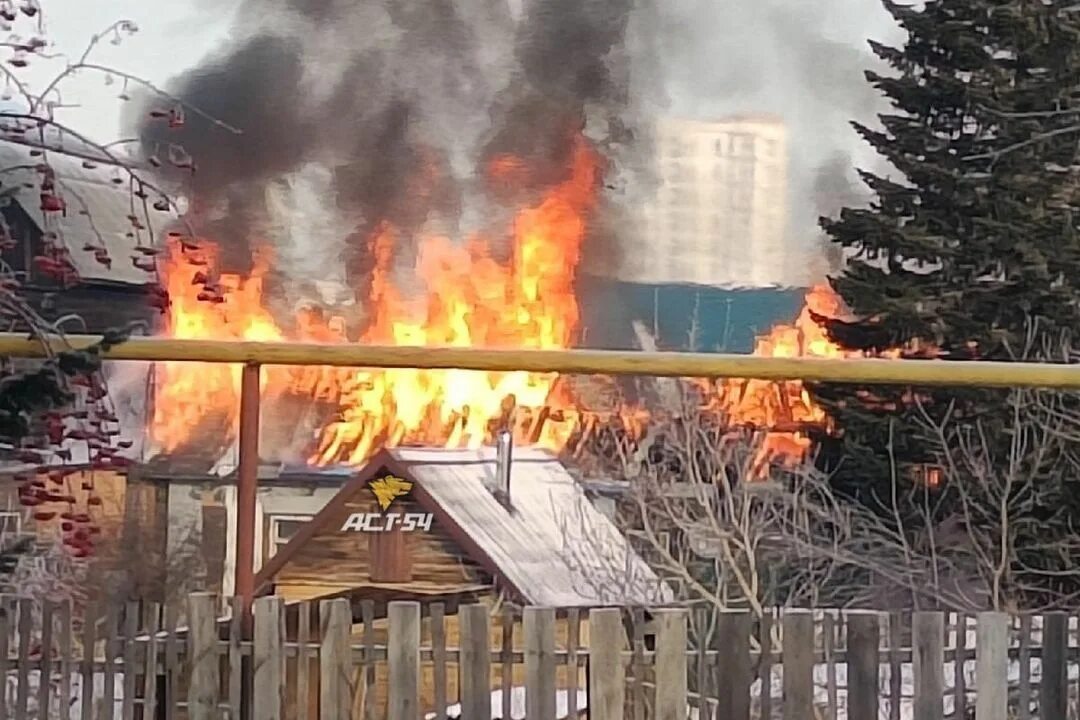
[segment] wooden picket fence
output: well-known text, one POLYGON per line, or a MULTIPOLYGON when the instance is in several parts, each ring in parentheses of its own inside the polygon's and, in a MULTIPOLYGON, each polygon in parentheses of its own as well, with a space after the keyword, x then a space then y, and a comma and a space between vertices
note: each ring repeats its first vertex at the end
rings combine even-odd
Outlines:
POLYGON ((249 619, 238 612, 225 613, 213 594, 192 594, 181 618, 156 606, 132 603, 108 608, 101 622, 81 623, 68 605, 0 598, 0 719, 157 720, 342 720, 493 719, 690 720, 809 719, 850 720, 975 718, 979 720, 1075 718, 1079 674, 1068 669, 1080 656, 1075 619, 1062 614, 1016 617, 991 612, 969 617, 923 612, 903 615, 858 611, 787 611, 758 620, 738 611, 707 616, 693 608, 567 610, 389 602, 380 613, 374 602, 338 599, 288 605, 276 597, 257 599, 249 619), (713 628, 705 643, 692 640, 706 620, 713 628))

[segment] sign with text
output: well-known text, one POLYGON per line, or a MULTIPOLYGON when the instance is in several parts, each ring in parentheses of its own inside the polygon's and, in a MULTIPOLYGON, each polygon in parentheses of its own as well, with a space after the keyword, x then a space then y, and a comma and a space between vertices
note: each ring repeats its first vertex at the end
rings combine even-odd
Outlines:
POLYGON ((381 512, 351 513, 343 525, 340 531, 369 532, 385 532, 397 529, 406 532, 419 530, 430 531, 432 525, 433 517, 431 513, 406 512, 402 513, 389 511, 397 499, 409 496, 413 482, 391 475, 387 475, 368 482, 368 487, 376 499, 381 512))

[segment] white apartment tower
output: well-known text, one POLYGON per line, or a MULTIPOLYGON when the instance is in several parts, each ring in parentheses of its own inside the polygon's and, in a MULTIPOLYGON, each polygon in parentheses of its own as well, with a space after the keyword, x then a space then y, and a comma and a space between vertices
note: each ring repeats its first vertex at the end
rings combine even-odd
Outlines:
POLYGON ((684 283, 731 287, 754 287, 796 285, 806 270, 798 268, 801 259, 790 251, 787 241, 787 133, 781 119, 764 116, 737 116, 714 122, 668 119, 658 122, 655 135, 657 189, 642 209, 640 245, 625 256, 622 280, 659 284, 684 283))

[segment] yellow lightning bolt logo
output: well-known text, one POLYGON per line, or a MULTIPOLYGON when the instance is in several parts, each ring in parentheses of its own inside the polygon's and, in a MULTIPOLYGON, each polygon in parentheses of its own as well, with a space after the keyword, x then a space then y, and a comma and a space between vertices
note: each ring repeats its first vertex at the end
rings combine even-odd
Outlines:
POLYGON ((404 479, 389 475, 372 481, 368 484, 376 498, 380 509, 385 512, 396 498, 401 497, 409 493, 412 487, 413 483, 404 479))

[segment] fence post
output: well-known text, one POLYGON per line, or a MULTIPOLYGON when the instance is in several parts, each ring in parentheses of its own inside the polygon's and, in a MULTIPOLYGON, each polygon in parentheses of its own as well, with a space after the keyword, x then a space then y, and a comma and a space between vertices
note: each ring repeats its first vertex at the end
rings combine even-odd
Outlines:
POLYGON ((319 720, 348 720, 351 715, 350 681, 352 668, 350 655, 351 609, 348 599, 320 600, 319 607, 320 633, 319 666, 319 720))
POLYGON ((913 670, 914 678, 914 716, 922 720, 943 720, 944 664, 944 615, 940 612, 917 612, 913 614, 912 625, 913 670))
POLYGON ((976 678, 978 691, 976 699, 976 720, 1006 720, 1008 701, 1008 617, 1002 612, 983 612, 978 615, 976 634, 976 678))
POLYGON ((1067 616, 1063 613, 1056 612, 1044 614, 1042 637, 1043 648, 1042 655, 1042 674, 1039 697, 1039 707, 1042 720, 1058 720, 1067 717, 1068 694, 1067 679, 1067 653, 1068 649, 1067 616))
POLYGON ((389 703, 388 720, 417 720, 419 715, 420 667, 420 606, 418 602, 395 601, 388 604, 388 649, 389 703))
POLYGON ((556 716, 556 673, 555 650, 555 612, 553 608, 525 607, 523 618, 523 629, 525 649, 526 697, 526 717, 532 720, 553 720, 556 716))
POLYGON ((850 611, 847 615, 847 666, 848 708, 849 718, 877 718, 879 714, 879 688, 880 614, 869 611, 850 611))
POLYGON ((783 716, 785 720, 803 720, 813 716, 814 702, 813 672, 815 657, 815 631, 813 613, 803 610, 785 610, 782 621, 783 701, 783 716))
POLYGON ((489 615, 487 607, 481 604, 471 604, 459 608, 459 644, 460 648, 459 669, 461 679, 460 696, 462 717, 477 720, 491 720, 491 679, 489 615))
MULTIPOLYGON (((687 648, 687 613, 685 609, 664 609, 655 611, 654 618, 656 635, 654 667, 655 683, 655 702, 654 719, 659 720, 683 720, 687 715, 687 648)), ((700 716, 705 717, 705 713, 701 711, 700 716)))
POLYGON ((627 645, 622 620, 622 611, 616 608, 589 610, 589 669, 588 708, 590 720, 623 720, 625 701, 625 665, 622 654, 627 645))
POLYGON ((254 677, 253 710, 253 720, 281 720, 285 688, 282 675, 283 661, 283 652, 281 632, 282 602, 280 597, 262 597, 254 601, 253 673, 254 677))
POLYGON ((751 686, 753 682, 753 671, 750 641, 752 630, 752 619, 749 613, 744 611, 723 611, 718 615, 714 648, 717 652, 716 659, 717 720, 750 720, 751 686))
MULTIPOLYGON (((188 692, 188 720, 214 720, 218 714, 217 704, 218 700, 220 676, 216 626, 217 604, 215 596, 210 593, 192 593, 188 599, 188 655, 190 667, 190 678, 188 692)), ((111 702, 111 698, 107 698, 106 702, 111 702)))

